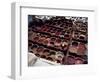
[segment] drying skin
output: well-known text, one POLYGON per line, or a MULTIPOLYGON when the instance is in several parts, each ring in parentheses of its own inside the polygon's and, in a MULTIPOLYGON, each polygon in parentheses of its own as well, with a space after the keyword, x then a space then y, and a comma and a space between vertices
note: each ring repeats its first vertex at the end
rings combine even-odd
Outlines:
POLYGON ((32 53, 28 53, 28 66, 32 66, 34 63, 35 65, 35 63, 37 60, 37 56, 36 56, 32 53))

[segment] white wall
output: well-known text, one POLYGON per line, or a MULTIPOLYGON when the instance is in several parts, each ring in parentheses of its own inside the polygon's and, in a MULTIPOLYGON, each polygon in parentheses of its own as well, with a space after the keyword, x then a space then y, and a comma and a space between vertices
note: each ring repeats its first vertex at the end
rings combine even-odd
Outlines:
MULTIPOLYGON (((66 5, 70 5, 74 6, 72 5, 81 6, 93 6, 97 7, 98 11, 97 15, 98 14, 97 18, 98 26, 98 27, 100 26, 100 22, 99 24, 100 18, 99 20, 100 16, 100 5, 99 0, 1 0, 0 5, 0 11, 1 9, 0 16, 0 39, 1 37, 0 42, 0 80, 10 81, 14 81, 7 77, 10 76, 11 62, 11 48, 10 50, 11 46, 9 45, 11 45, 10 41, 11 42, 10 38, 11 40, 11 3, 16 1, 19 2, 19 1, 22 2, 26 2, 41 3, 47 6, 48 4, 51 5, 49 4, 62 5, 64 7, 66 5)), ((91 76, 86 75, 88 76, 69 77, 57 78, 48 79, 36 80, 33 81, 39 81, 37 82, 44 81, 46 82, 51 81, 49 82, 53 81, 57 81, 60 82, 62 81, 71 82, 75 81, 73 82, 85 82, 89 81, 94 82, 99 82, 99 80, 100 70, 98 74, 99 75, 91 76)), ((98 46, 96 47, 98 51, 98 55, 99 55, 97 59, 98 61, 99 62, 100 62, 99 59, 100 61, 99 57, 100 57, 99 49, 99 45, 100 43, 98 43, 98 46)), ((99 33, 100 35, 100 28, 98 28, 97 27, 98 33, 98 38, 97 42, 99 42, 100 42, 99 33)), ((98 69, 100 69, 100 64, 97 63, 98 67, 97 65, 98 69)))

